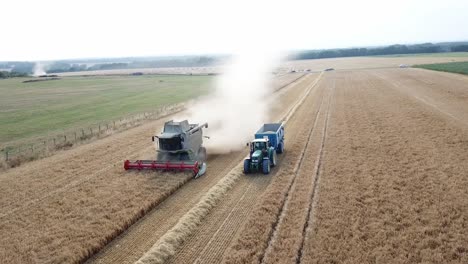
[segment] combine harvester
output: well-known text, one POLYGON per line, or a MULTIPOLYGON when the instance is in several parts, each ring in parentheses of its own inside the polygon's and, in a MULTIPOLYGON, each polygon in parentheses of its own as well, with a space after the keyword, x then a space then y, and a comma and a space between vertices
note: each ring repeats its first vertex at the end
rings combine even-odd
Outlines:
POLYGON ((280 154, 284 152, 284 127, 282 123, 268 123, 270 124, 265 124, 255 133, 255 139, 251 143, 247 143, 250 147, 250 154, 244 161, 244 167, 243 172, 246 174, 252 172, 262 171, 265 174, 269 174, 271 167, 276 166, 276 153, 280 154))
POLYGON ((157 139, 159 147, 156 160, 140 160, 132 161, 126 160, 124 163, 124 170, 135 169, 140 170, 144 169, 170 171, 193 171, 194 178, 201 176, 206 172, 206 149, 202 146, 203 140, 203 127, 207 128, 209 124, 191 124, 186 120, 180 122, 176 122, 172 121, 165 122, 163 131, 161 135, 152 137, 153 143, 157 139))

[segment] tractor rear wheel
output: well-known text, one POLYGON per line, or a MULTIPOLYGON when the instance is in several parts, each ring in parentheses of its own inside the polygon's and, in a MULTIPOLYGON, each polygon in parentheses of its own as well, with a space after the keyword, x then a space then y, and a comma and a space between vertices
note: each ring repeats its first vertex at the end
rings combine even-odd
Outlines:
POLYGON ((270 172, 270 160, 268 159, 264 159, 263 162, 262 166, 262 170, 264 174, 269 174, 270 172))
POLYGON ((284 151, 284 142, 282 142, 278 144, 277 152, 278 154, 282 154, 284 151))
POLYGON ((276 166, 277 162, 276 152, 274 151, 273 150, 272 155, 271 165, 272 167, 276 166))

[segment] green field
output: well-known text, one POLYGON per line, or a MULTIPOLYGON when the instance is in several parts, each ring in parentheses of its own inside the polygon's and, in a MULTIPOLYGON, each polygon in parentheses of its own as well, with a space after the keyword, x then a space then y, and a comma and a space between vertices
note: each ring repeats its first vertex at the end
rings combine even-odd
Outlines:
POLYGON ((467 57, 468 59, 468 52, 445 52, 443 53, 425 53, 407 54, 403 54, 383 55, 377 55, 373 57, 467 57))
POLYGON ((211 90, 213 76, 147 75, 142 76, 104 76, 82 77, 67 77, 57 80, 23 83, 27 78, 0 79, 0 136, 0 145, 8 142, 17 141, 38 136, 45 136, 65 130, 84 127, 141 112, 154 110, 163 106, 185 101, 207 93, 211 90))
POLYGON ((468 75, 468 61, 464 61, 466 62, 456 62, 444 63, 430 64, 414 65, 413 67, 439 71, 450 72, 455 73, 464 74, 468 75))

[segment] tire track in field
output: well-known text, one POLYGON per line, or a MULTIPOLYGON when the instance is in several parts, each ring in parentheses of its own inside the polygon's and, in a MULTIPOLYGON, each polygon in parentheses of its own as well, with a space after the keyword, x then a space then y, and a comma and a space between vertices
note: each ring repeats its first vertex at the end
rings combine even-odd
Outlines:
MULTIPOLYGON (((314 123, 310 131, 305 145, 302 151, 298 166, 294 173, 294 180, 287 192, 279 215, 268 240, 268 245, 261 257, 260 263, 270 263, 291 261, 291 256, 297 256, 301 249, 303 241, 298 242, 300 232, 303 240, 305 236, 304 231, 306 227, 308 216, 315 192, 321 164, 321 160, 330 111, 331 99, 334 95, 329 90, 328 93, 322 97, 321 105, 316 114, 314 123), (308 159, 304 161, 304 157, 312 156, 312 152, 316 151, 315 140, 320 137, 319 149, 315 159, 308 159), (313 170, 313 176, 309 178, 310 164, 315 160, 315 166, 313 170), (300 206, 307 206, 306 214, 300 209, 306 209, 300 206), (326 105, 324 103, 326 95, 328 98, 326 105), (321 132, 316 129, 323 127, 321 132), (321 122, 323 114, 325 116, 321 122), (301 223, 300 219, 304 220, 301 223)), ((334 82, 331 89, 334 90, 334 82)))
POLYGON ((311 201, 306 216, 306 220, 304 226, 302 230, 302 238, 300 246, 297 255, 296 262, 297 264, 302 263, 303 247, 304 249, 305 241, 307 236, 307 232, 312 217, 315 210, 314 210, 317 204, 318 198, 315 198, 318 196, 320 179, 324 149, 327 137, 327 132, 329 124, 330 114, 331 98, 333 98, 334 93, 336 85, 336 73, 331 94, 327 108, 327 114, 322 134, 320 149, 318 155, 317 155, 315 171, 313 183, 313 190, 311 194, 310 201, 311 201))
MULTIPOLYGON (((272 179, 268 177, 274 177, 274 173, 273 175, 255 175, 253 181, 249 181, 249 184, 246 189, 231 210, 226 210, 230 213, 225 218, 215 233, 211 235, 211 237, 206 245, 195 260, 194 263, 218 263, 232 240, 228 239, 234 237, 238 230, 242 225, 246 218, 257 201, 251 198, 263 192, 272 179), (215 248, 218 250, 213 250, 215 248)), ((169 263, 179 263, 178 258, 169 263)), ((181 259, 185 259, 182 254, 181 259)))

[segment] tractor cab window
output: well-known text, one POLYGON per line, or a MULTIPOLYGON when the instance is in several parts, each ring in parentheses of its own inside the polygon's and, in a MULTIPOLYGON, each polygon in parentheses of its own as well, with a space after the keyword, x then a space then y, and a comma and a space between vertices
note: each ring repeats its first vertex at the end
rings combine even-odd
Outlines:
POLYGON ((253 150, 262 150, 266 149, 266 142, 254 142, 253 145, 253 150))

